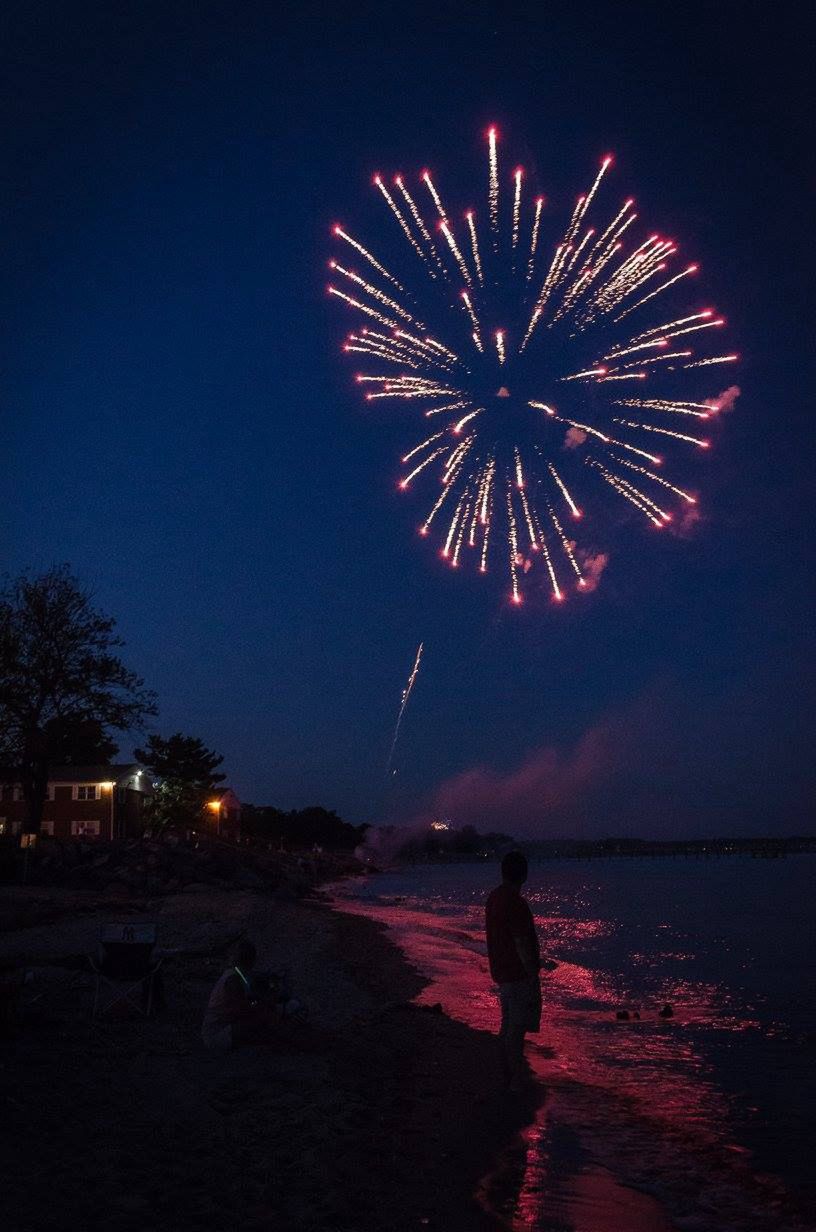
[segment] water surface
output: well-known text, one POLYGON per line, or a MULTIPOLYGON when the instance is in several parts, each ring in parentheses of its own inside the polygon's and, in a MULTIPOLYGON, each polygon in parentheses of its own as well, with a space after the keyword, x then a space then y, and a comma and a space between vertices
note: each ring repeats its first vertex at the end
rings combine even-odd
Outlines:
MULTIPOLYGON (((530 1037, 529 1059, 548 1089, 548 1099, 524 1146, 521 1188, 509 1220, 516 1228, 600 1230, 622 1184, 653 1196, 674 1226, 702 1232, 784 1232, 815 1227, 805 1213, 812 1195, 816 1082, 814 1075, 813 857, 797 856, 772 861, 746 858, 559 861, 534 863, 524 892, 534 912, 543 950, 561 964, 544 982, 545 1011, 540 1035, 530 1037), (618 1022, 615 1012, 625 1009, 641 1018, 618 1022), (667 1020, 658 1014, 666 1003, 674 1010, 667 1020)), ((441 1001, 447 1013, 474 1026, 496 1030, 499 1009, 487 969, 483 932, 483 903, 497 876, 493 864, 417 865, 350 884, 342 892, 346 907, 385 920, 408 956, 430 981, 419 1000, 441 1001)), ((645 1208, 619 1217, 640 1228, 667 1226, 645 1208)))

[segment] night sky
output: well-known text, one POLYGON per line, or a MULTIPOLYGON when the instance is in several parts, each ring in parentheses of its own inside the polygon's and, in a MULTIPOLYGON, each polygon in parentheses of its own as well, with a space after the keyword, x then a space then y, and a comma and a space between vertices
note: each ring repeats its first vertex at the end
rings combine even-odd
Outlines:
POLYGON ((516 4, 36 4, 7 4, 2 20, 3 328, 3 551, 10 574, 67 560, 121 627, 127 661, 160 694, 160 730, 189 732, 224 754, 230 780, 243 800, 292 808, 322 802, 355 822, 423 815, 432 810, 526 834, 802 832, 812 827, 813 552, 812 192, 804 174, 814 155, 803 36, 792 5, 516 4), (484 128, 492 121, 549 197, 570 203, 608 149, 617 155, 611 202, 635 194, 645 223, 676 237, 703 268, 700 293, 729 317, 728 345, 745 358, 720 381, 743 392, 696 471, 705 516, 688 537, 654 534, 628 517, 598 538, 612 557, 595 594, 510 610, 505 587, 445 566, 415 531, 422 503, 395 493, 396 460, 406 445, 406 421, 367 409, 339 350, 348 321, 325 296, 330 225, 339 219, 372 237, 372 171, 436 169, 463 204, 485 185, 484 128), (390 788, 383 773, 399 698, 420 638, 427 651, 402 732, 390 788))

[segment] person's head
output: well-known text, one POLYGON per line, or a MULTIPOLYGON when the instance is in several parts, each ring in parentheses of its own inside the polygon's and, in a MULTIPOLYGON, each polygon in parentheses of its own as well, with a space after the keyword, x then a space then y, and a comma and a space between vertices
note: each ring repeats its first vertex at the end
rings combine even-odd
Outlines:
POLYGON ((257 956, 255 947, 249 939, 243 938, 236 943, 235 952, 235 966, 242 970, 247 970, 251 969, 255 962, 257 956))
POLYGON ((528 874, 528 866, 526 857, 519 850, 513 850, 504 855, 501 862, 502 881, 519 887, 526 881, 528 874))

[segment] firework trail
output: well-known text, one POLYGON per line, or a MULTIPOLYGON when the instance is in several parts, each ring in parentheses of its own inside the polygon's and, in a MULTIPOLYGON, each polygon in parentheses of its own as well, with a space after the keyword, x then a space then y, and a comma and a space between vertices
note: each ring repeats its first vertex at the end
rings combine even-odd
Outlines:
MULTIPOLYGON (((717 421, 710 380, 739 356, 709 345, 726 322, 714 310, 689 301, 699 266, 676 262, 678 245, 657 233, 638 236, 633 198, 612 209, 604 205, 613 158, 606 156, 560 228, 548 234, 545 220, 558 216, 541 194, 532 195, 524 169, 502 172, 498 130, 488 130, 486 192, 482 207, 453 208, 428 169, 417 175, 415 188, 406 175, 373 178, 392 231, 370 248, 340 225, 332 231, 346 249, 330 264, 335 281, 327 290, 358 318, 343 348, 368 360, 358 378, 368 401, 387 410, 399 405, 411 409, 425 429, 402 455, 401 491, 423 486, 428 498, 420 535, 440 531, 440 554, 453 569, 470 558, 481 573, 503 556, 511 603, 522 604, 525 588, 539 576, 555 601, 572 589, 589 591, 580 567, 588 549, 578 547, 565 525, 576 518, 597 531, 610 509, 659 529, 672 521, 671 504, 696 503, 683 454, 710 449, 712 432, 697 434, 698 420, 717 421), (663 474, 663 447, 676 453, 684 472, 679 483, 663 474)), ((419 668, 421 644, 402 701, 388 762, 390 768, 402 717, 419 668)))
POLYGON ((423 643, 419 643, 413 666, 401 697, 401 701, 394 730, 393 737, 386 765, 386 775, 390 774, 403 716, 409 699, 418 675, 423 651, 423 643))

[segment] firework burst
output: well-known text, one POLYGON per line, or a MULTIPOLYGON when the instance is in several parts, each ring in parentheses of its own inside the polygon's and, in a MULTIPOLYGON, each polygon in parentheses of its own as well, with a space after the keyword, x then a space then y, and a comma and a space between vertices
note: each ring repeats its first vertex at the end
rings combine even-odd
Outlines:
POLYGON ((455 569, 469 556, 482 573, 496 557, 503 558, 513 603, 522 603, 524 586, 538 569, 554 599, 561 600, 570 588, 586 588, 581 562, 587 555, 564 525, 583 517, 584 495, 603 491, 654 529, 672 521, 672 504, 696 503, 697 497, 663 475, 663 448, 706 451, 711 443, 702 423, 719 409, 705 381, 738 356, 711 353, 724 318, 685 301, 698 265, 678 267, 676 243, 655 233, 639 238, 633 199, 603 214, 601 205, 612 158, 604 157, 588 190, 578 197, 566 224, 548 236, 546 198, 526 193, 527 178, 521 166, 502 177, 497 128, 488 131, 483 209, 451 210, 429 170, 421 171, 415 187, 399 174, 390 188, 380 174, 373 178, 405 246, 396 271, 341 225, 332 230, 344 251, 330 263, 334 278, 329 290, 360 319, 343 348, 370 360, 357 379, 374 405, 408 407, 425 429, 403 455, 402 492, 421 485, 430 493, 420 535, 439 530, 441 556, 455 569))

